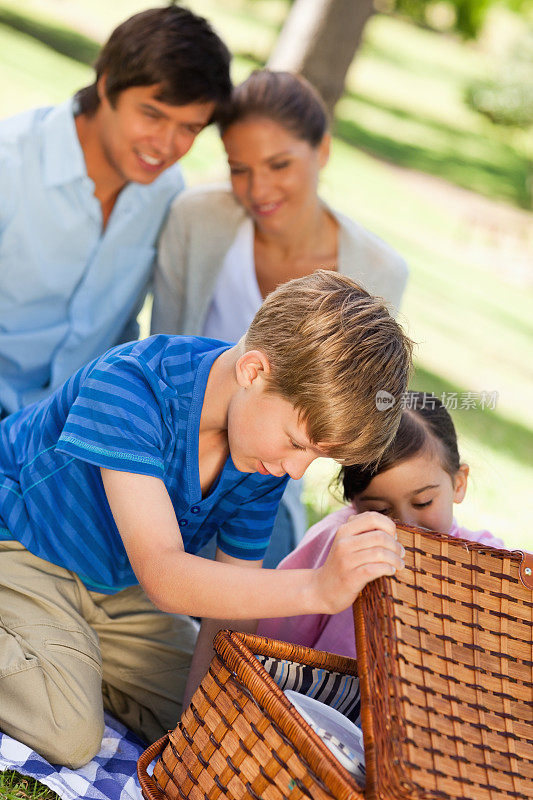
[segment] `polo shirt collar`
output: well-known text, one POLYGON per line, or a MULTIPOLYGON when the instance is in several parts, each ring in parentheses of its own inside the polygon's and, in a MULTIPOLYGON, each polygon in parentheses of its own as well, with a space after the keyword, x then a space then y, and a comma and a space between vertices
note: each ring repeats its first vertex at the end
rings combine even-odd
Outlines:
POLYGON ((74 120, 74 97, 51 109, 42 124, 43 177, 45 185, 49 187, 57 186, 69 183, 81 178, 86 178, 87 174, 83 152, 78 137, 74 120))

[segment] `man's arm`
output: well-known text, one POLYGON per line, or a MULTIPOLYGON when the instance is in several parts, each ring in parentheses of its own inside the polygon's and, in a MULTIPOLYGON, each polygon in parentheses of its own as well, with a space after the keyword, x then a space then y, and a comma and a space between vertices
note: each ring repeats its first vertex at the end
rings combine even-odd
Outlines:
POLYGON ((172 503, 163 482, 157 478, 101 468, 102 477, 109 504, 135 574, 153 603, 162 610, 173 613, 182 613, 213 619, 237 620, 319 613, 331 614, 343 610, 350 605, 366 583, 381 575, 392 574, 403 567, 401 547, 395 539, 395 527, 391 520, 373 512, 359 515, 340 528, 325 564, 317 570, 263 570, 248 566, 237 566, 234 561, 214 562, 185 553, 172 503))

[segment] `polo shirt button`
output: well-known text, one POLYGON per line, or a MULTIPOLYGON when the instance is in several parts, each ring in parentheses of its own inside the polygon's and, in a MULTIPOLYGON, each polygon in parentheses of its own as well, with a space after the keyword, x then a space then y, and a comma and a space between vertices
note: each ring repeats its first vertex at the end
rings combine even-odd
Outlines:
POLYGON ((195 506, 192 507, 191 510, 192 513, 195 514, 199 513, 200 509, 200 507, 195 505, 195 506))
POLYGON ((188 520, 185 518, 181 518, 183 519, 178 520, 180 527, 183 527, 187 525, 188 524, 188 520))

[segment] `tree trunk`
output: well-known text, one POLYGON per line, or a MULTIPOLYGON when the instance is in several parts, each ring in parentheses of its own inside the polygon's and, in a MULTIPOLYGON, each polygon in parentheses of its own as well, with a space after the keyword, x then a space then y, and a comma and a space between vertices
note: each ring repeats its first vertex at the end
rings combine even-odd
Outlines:
POLYGON ((373 0, 295 0, 268 63, 269 69, 289 71, 304 75, 321 94, 331 115, 337 101, 342 95, 346 75, 360 41, 365 24, 374 11, 373 0))

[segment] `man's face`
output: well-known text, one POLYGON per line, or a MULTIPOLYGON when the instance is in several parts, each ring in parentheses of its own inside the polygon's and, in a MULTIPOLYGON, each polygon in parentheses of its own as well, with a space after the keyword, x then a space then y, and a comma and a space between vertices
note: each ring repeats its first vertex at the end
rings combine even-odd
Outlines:
POLYGON ((278 395, 266 391, 264 378, 260 375, 249 385, 240 388, 232 400, 228 412, 228 443, 232 459, 237 469, 243 472, 258 472, 265 475, 282 476, 286 474, 295 479, 301 478, 310 464, 319 456, 324 454, 309 440, 305 423, 300 420, 298 413, 291 403, 278 395))
POLYGON ((113 106, 105 93, 105 75, 98 84, 100 103, 96 116, 98 141, 102 172, 109 171, 123 184, 132 181, 144 184, 150 184, 164 171, 187 153, 199 132, 208 124, 215 107, 215 102, 201 102, 180 106, 169 105, 155 98, 161 93, 161 85, 130 87, 119 94, 113 106))

